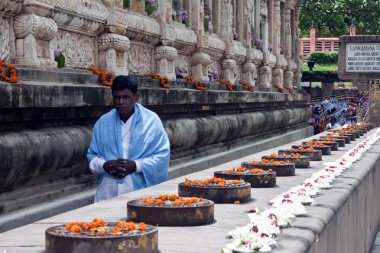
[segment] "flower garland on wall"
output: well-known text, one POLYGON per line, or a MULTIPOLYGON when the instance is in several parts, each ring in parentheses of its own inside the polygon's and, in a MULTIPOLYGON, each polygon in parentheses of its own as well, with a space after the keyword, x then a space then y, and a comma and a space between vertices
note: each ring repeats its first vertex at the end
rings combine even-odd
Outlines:
POLYGON ((281 93, 285 93, 285 89, 280 86, 279 84, 275 84, 274 87, 278 89, 277 90, 281 93))
POLYGON ((232 91, 233 90, 232 85, 230 81, 226 81, 226 80, 225 80, 220 79, 216 81, 223 85, 225 85, 228 91, 232 91))
POLYGON ((231 253, 235 251, 244 252, 268 252, 277 245, 276 238, 281 232, 283 228, 289 227, 294 220, 299 216, 303 216, 307 214, 305 205, 315 205, 316 203, 312 197, 316 195, 323 189, 329 189, 332 187, 331 183, 341 174, 346 170, 352 167, 353 163, 360 159, 364 152, 368 150, 372 145, 380 139, 380 129, 378 128, 375 133, 358 144, 353 148, 349 150, 341 157, 334 162, 325 163, 326 167, 316 172, 309 178, 305 180, 303 184, 298 185, 270 200, 271 208, 263 210, 256 209, 248 210, 249 223, 241 227, 238 227, 228 233, 229 237, 233 240, 222 249, 222 253, 231 253))
POLYGON ((162 88, 169 89, 171 87, 169 83, 168 78, 164 77, 154 73, 148 73, 144 75, 144 76, 153 78, 159 80, 159 83, 162 88))
POLYGON ((239 85, 240 84, 244 86, 248 88, 247 89, 251 92, 254 92, 255 91, 252 85, 251 85, 247 82, 243 81, 239 81, 239 85))
POLYGON ((189 76, 187 76, 183 78, 186 80, 186 81, 194 84, 194 87, 195 89, 205 91, 206 89, 206 88, 202 83, 200 80, 194 80, 196 81, 192 80, 193 79, 189 76))
POLYGON ((18 81, 18 77, 16 69, 12 64, 4 62, 5 61, 0 60, 0 77, 3 81, 11 83, 17 83, 18 81), (4 72, 3 74, 3 67, 9 69, 9 76, 8 78, 4 72))
POLYGON ((99 68, 97 68, 93 66, 89 67, 86 69, 89 70, 93 72, 95 74, 99 75, 101 79, 102 83, 102 85, 107 86, 112 86, 113 81, 115 78, 114 74, 111 72, 107 72, 99 68))

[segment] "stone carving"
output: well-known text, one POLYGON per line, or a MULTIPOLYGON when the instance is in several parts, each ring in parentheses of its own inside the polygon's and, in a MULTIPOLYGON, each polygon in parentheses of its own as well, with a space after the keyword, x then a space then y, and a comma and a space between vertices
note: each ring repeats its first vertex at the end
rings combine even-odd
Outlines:
POLYGON ((244 10, 244 14, 243 19, 244 20, 246 21, 244 25, 244 32, 243 39, 244 39, 246 44, 244 45, 248 48, 252 47, 251 46, 252 34, 252 19, 253 7, 252 0, 245 0, 244 10))
POLYGON ((121 8, 123 8, 123 1, 121 0, 102 0, 103 4, 107 7, 111 7, 115 6, 121 8))
POLYGON ((175 58, 176 60, 177 55, 177 51, 174 47, 166 46, 160 46, 155 49, 156 70, 157 73, 166 77, 171 80, 175 80, 174 63, 175 58))
POLYGON ((192 55, 192 64, 191 62, 192 68, 192 74, 195 79, 198 79, 203 81, 207 81, 208 79, 208 71, 207 67, 211 62, 210 56, 209 55, 205 53, 197 52, 192 55))
POLYGON ((145 74, 154 70, 152 61, 153 49, 149 47, 144 46, 135 44, 132 44, 127 52, 127 64, 129 73, 134 74, 145 74))
MULTIPOLYGON (((179 54, 178 55, 174 62, 175 67, 179 67, 180 66, 186 69, 187 72, 190 76, 191 74, 191 70, 189 62, 188 56, 179 54)), ((187 75, 186 73, 185 76, 187 75)))
POLYGON ((222 61, 223 79, 226 80, 230 81, 232 84, 235 83, 235 71, 237 66, 235 61, 231 59, 226 59, 222 61))
POLYGON ((7 18, 0 17, 0 59, 1 59, 8 62, 10 58, 10 29, 9 22, 7 18))
POLYGON ((100 36, 98 40, 99 50, 100 50, 99 55, 99 60, 102 67, 109 71, 113 72, 117 75, 127 75, 128 73, 126 54, 126 52, 130 46, 130 42, 128 38, 124 36, 117 34, 105 33, 100 36))
POLYGON ((84 68, 95 65, 95 42, 95 38, 77 33, 70 32, 62 30, 59 30, 58 35, 58 46, 62 51, 66 59, 66 66, 73 68, 84 68))
POLYGON ((285 71, 284 82, 284 86, 287 87, 292 88, 293 86, 294 76, 294 72, 290 71, 285 71))
POLYGON ((269 88, 271 85, 272 77, 271 68, 268 66, 261 66, 259 72, 259 85, 265 88, 269 88))
POLYGON ((255 85, 255 81, 257 78, 257 70, 255 64, 254 64, 250 62, 246 62, 243 66, 242 71, 242 80, 247 82, 252 85, 255 85))
POLYGON ((284 82, 284 74, 282 69, 280 68, 274 68, 272 73, 273 77, 273 85, 278 85, 283 86, 284 82))
POLYGON ((3 13, 7 14, 5 13, 14 14, 12 15, 20 13, 22 9, 22 4, 23 0, 1 0, 0 3, 0 12, 5 12, 3 13))
POLYGON ((27 35, 31 34, 37 39, 46 40, 50 40, 54 38, 58 30, 58 26, 53 20, 32 14, 17 16, 15 19, 14 29, 16 37, 22 39, 26 37, 27 35))

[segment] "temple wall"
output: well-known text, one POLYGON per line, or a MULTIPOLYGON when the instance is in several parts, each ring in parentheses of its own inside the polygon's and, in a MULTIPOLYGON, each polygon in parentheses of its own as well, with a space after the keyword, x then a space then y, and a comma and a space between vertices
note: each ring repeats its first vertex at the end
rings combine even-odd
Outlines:
POLYGON ((154 11, 148 16, 143 1, 130 0, 130 7, 124 7, 121 0, 33 0, 29 1, 13 0, 4 0, 0 5, 0 59, 19 65, 49 69, 57 66, 54 60, 54 49, 59 49, 66 58, 66 68, 84 68, 95 66, 119 74, 143 74, 154 71, 172 80, 176 80, 175 67, 184 67, 194 79, 208 81, 208 72, 218 70, 220 78, 236 83, 243 81, 262 87, 267 87, 275 84, 288 87, 299 86, 300 66, 298 54, 295 50, 297 44, 298 0, 287 1, 277 0, 271 2, 272 6, 268 6, 267 1, 263 0, 256 7, 254 0, 193 1, 185 0, 160 0, 153 4, 154 11), (208 30, 204 22, 205 18, 209 21, 208 30), (186 16, 177 14, 186 11, 186 16))

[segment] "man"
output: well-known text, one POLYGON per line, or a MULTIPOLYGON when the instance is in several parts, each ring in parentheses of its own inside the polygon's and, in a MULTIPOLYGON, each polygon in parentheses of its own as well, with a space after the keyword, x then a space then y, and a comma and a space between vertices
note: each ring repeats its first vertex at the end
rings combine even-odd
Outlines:
POLYGON ((326 131, 330 129, 335 129, 341 127, 337 122, 335 117, 332 117, 331 120, 331 122, 326 125, 324 131, 326 131))
POLYGON ((170 146, 168 137, 159 118, 156 114, 137 103, 139 97, 137 84, 130 76, 117 76, 113 82, 111 89, 115 108, 100 118, 94 126, 92 140, 88 150, 87 157, 90 162, 89 166, 91 171, 98 174, 98 181, 100 184, 96 192, 95 202, 102 201, 119 195, 163 182, 168 179, 168 170, 170 155, 170 146))

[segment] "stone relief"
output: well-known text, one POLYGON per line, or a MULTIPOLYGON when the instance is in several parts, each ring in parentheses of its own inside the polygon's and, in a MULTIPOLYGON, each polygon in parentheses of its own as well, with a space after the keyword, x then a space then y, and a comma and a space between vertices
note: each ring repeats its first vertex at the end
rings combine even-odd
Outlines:
POLYGON ((127 28, 133 30, 150 34, 155 34, 159 35, 160 33, 160 28, 159 24, 155 19, 147 17, 147 16, 140 15, 136 13, 131 12, 127 12, 126 25, 127 28))
POLYGON ((9 20, 6 18, 0 17, 0 59, 1 59, 7 62, 10 60, 10 31, 9 20))
POLYGON ((23 0, 1 0, 0 3, 0 12, 3 12, 13 14, 18 14, 22 9, 22 4, 23 0))
POLYGON ((159 41, 159 36, 150 34, 141 33, 137 31, 127 29, 125 33, 125 36, 129 38, 130 40, 135 42, 142 43, 152 46, 156 45, 159 41))
POLYGON ((128 69, 130 74, 145 74, 153 71, 153 61, 152 57, 153 53, 153 48, 135 44, 132 44, 127 52, 127 59, 128 65, 127 63, 128 69))
MULTIPOLYGON (((188 74, 191 74, 191 70, 189 62, 189 60, 188 56, 184 55, 178 54, 177 58, 174 61, 174 66, 177 67, 181 66, 181 67, 185 68, 188 74)), ((185 75, 186 77, 186 74, 185 75)))
POLYGON ((57 32, 58 28, 56 24, 52 19, 46 18, 33 14, 29 14, 23 15, 15 17, 14 31, 17 38, 24 38, 31 33, 37 39, 46 40, 50 40, 54 38, 57 32))
POLYGON ((66 59, 66 66, 73 68, 84 68, 95 65, 95 38, 77 33, 65 31, 60 29, 58 32, 58 43, 57 41, 58 46, 61 50, 66 59))

